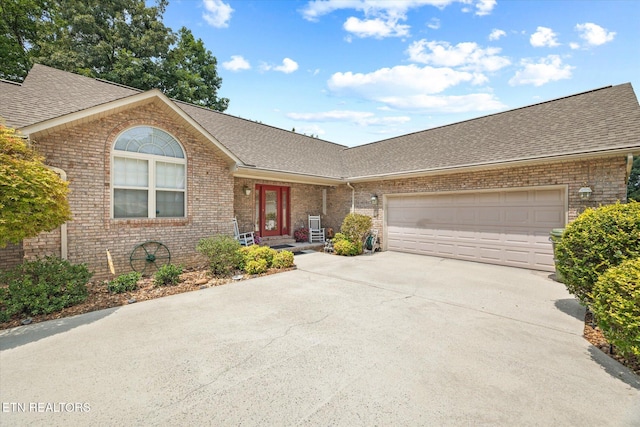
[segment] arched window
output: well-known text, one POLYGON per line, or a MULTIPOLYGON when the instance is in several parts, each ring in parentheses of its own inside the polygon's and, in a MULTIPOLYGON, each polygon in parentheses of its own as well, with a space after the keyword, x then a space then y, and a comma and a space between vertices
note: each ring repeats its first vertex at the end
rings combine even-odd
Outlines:
POLYGON ((146 126, 141 126, 128 129, 117 138, 112 151, 112 187, 113 191, 112 204, 112 218, 141 218, 184 217, 186 209, 186 161, 183 148, 173 136, 159 129, 146 126))

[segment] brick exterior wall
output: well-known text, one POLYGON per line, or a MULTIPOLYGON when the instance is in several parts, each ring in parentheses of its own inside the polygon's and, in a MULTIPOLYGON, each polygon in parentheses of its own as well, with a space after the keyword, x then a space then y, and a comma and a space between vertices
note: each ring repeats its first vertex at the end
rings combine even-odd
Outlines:
MULTIPOLYGON (((551 162, 543 165, 514 167, 463 173, 452 173, 406 179, 388 180, 353 184, 355 190, 355 212, 373 217, 374 228, 379 229, 382 240, 384 219, 383 196, 391 194, 479 190, 560 185, 568 185, 568 220, 572 221, 588 207, 610 204, 620 201, 626 202, 626 156, 618 156, 607 158, 590 160, 551 162), (584 186, 590 186, 594 192, 589 200, 582 200, 577 191, 584 186), (371 197, 375 193, 379 199, 378 207, 371 205, 371 197)), ((346 185, 332 190, 332 199, 335 203, 330 221, 340 224, 345 215, 350 212, 351 200, 351 191, 346 185)))
MULTIPOLYGON (((232 234, 232 216, 237 216, 241 231, 248 231, 257 226, 256 203, 256 184, 285 186, 290 188, 291 214, 290 232, 307 224, 307 216, 321 214, 323 226, 338 231, 344 218, 351 211, 352 191, 346 184, 334 187, 240 178, 233 178, 224 157, 213 145, 181 119, 155 103, 119 112, 36 138, 37 149, 46 156, 46 164, 66 170, 71 190, 69 198, 74 219, 68 223, 68 258, 75 263, 87 263, 95 273, 94 279, 110 278, 105 250, 110 249, 117 274, 130 271, 129 256, 135 245, 150 240, 157 240, 167 245, 172 255, 171 263, 192 266, 203 262, 195 250, 198 239, 216 234, 232 234), (111 149, 117 137, 122 131, 137 125, 155 126, 173 135, 185 149, 187 160, 187 217, 175 219, 111 219, 111 149), (323 190, 326 190, 326 214, 322 214, 323 190), (252 189, 250 197, 243 193, 244 185, 252 189)), ((372 217, 383 239, 384 209, 384 195, 453 191, 499 189, 560 185, 568 186, 568 220, 573 220, 586 208, 626 200, 626 159, 623 155, 601 159, 551 162, 542 165, 520 166, 471 172, 452 173, 412 178, 355 183, 355 211, 372 217), (579 199, 578 188, 589 185, 594 191, 589 201, 579 199), (373 193, 380 199, 377 206, 370 204, 373 193)), ((23 256, 28 259, 49 254, 60 255, 60 229, 24 241, 22 245, 0 249, 0 269, 20 262, 23 256)))
POLYGON ((4 248, 0 248, 0 271, 3 270, 8 269, 22 262, 24 257, 24 253, 22 243, 18 244, 9 244, 4 248))
MULTIPOLYGON (((306 227, 308 223, 308 215, 321 215, 323 227, 337 227, 328 220, 333 217, 329 214, 332 205, 328 202, 333 188, 314 185, 274 181, 258 180, 242 178, 236 178, 234 185, 235 208, 234 213, 238 220, 240 231, 257 230, 258 222, 256 206, 257 202, 256 185, 269 185, 289 187, 290 191, 291 223, 289 236, 293 236, 293 231, 300 227, 306 227), (327 215, 322 215, 322 189, 327 189, 327 215), (251 189, 251 196, 246 196, 242 190, 246 186, 251 189)), ((340 223, 336 226, 339 228, 340 223)))
MULTIPOLYGON (((151 240, 161 241, 170 249, 172 263, 192 266, 203 262, 194 249, 199 239, 220 233, 232 234, 233 198, 233 178, 220 151, 183 121, 152 103, 120 112, 43 136, 36 139, 37 148, 45 156, 47 164, 66 170, 71 190, 69 197, 73 218, 68 224, 68 259, 74 263, 87 263, 95 273, 94 279, 105 279, 111 277, 108 268, 106 249, 111 251, 117 275, 130 271, 129 256, 135 245, 151 240), (171 134, 183 145, 187 160, 187 218, 155 219, 111 219, 111 149, 118 135, 124 130, 137 125, 155 126, 171 134)), ((47 254, 60 254, 60 230, 23 241, 25 259, 30 259, 47 254)))

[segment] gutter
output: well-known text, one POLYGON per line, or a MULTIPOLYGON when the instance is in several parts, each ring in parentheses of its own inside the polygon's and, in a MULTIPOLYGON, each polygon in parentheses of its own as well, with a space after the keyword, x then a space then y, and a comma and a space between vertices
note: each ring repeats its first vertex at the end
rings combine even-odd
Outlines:
MULTIPOLYGON (((61 258, 67 261, 68 257, 68 239, 67 226, 66 222, 61 224, 60 228, 61 232, 61 258)), ((47 165, 44 165, 48 168, 58 174, 63 181, 67 182, 67 175, 65 171, 59 168, 47 165)))
POLYGON ((355 189, 351 184, 350 182, 346 182, 347 187, 349 187, 352 191, 352 200, 351 209, 351 213, 355 213, 355 189))
POLYGON ((627 154, 626 176, 625 182, 628 183, 629 181, 630 175, 632 170, 634 158, 633 154, 629 153, 630 154, 627 154))

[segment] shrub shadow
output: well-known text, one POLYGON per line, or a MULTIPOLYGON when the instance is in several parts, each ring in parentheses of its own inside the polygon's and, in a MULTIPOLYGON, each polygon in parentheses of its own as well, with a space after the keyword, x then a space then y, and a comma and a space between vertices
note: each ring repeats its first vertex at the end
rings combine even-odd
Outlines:
POLYGON ((565 299, 555 300, 555 307, 562 312, 571 316, 581 321, 585 321, 586 308, 580 304, 578 300, 574 298, 569 298, 565 299))
POLYGON ((589 348, 589 352, 592 359, 593 360, 603 367, 606 372, 613 377, 617 378, 626 384, 640 391, 640 377, 634 374, 631 370, 620 363, 603 352, 595 346, 591 345, 589 348))
POLYGON ((70 317, 46 321, 30 325, 20 326, 2 331, 0 331, 0 351, 11 349, 55 335, 66 332, 79 326, 92 323, 106 317, 121 307, 110 308, 82 314, 70 317))

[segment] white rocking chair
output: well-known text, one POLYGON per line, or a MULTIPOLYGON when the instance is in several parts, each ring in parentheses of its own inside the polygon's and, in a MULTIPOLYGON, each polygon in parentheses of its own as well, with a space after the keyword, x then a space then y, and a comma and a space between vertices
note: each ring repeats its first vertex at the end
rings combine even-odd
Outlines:
POLYGON ((250 232, 240 233, 238 225, 237 218, 233 217, 234 232, 234 236, 236 240, 238 240, 241 245, 246 246, 250 246, 255 244, 254 232, 250 232))
POLYGON ((308 219, 309 231, 309 242, 311 243, 316 242, 320 242, 325 243, 325 229, 321 227, 321 223, 320 216, 313 216, 309 215, 308 219))

